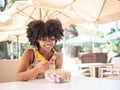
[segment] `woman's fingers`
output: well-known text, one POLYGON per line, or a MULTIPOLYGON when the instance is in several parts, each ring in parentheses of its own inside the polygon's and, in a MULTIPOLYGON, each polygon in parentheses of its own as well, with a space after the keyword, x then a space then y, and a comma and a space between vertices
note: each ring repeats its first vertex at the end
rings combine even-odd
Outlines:
POLYGON ((49 69, 49 62, 46 60, 45 60, 41 62, 37 64, 36 63, 36 67, 38 71, 39 72, 44 72, 49 69))
POLYGON ((43 66, 45 70, 49 69, 49 62, 46 60, 45 59, 42 63, 43 66))

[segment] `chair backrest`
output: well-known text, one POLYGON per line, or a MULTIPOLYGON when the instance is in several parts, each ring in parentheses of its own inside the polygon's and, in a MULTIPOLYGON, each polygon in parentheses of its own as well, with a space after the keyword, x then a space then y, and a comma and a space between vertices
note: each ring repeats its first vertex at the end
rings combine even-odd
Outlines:
POLYGON ((107 53, 88 53, 86 54, 82 54, 81 57, 81 62, 84 63, 107 63, 107 53))
POLYGON ((7 82, 16 81, 16 72, 18 64, 20 60, 0 60, 0 82, 7 82))
POLYGON ((120 57, 113 57, 111 63, 115 64, 113 65, 119 67, 120 67, 120 57))
POLYGON ((120 57, 113 57, 111 63, 113 63, 113 68, 115 73, 116 72, 119 76, 120 74, 120 57))
POLYGON ((96 61, 96 55, 91 53, 87 54, 83 54, 81 57, 81 63, 95 63, 96 61))
POLYGON ((108 61, 107 62, 108 58, 108 54, 106 53, 94 53, 96 56, 96 62, 99 63, 107 63, 108 61))

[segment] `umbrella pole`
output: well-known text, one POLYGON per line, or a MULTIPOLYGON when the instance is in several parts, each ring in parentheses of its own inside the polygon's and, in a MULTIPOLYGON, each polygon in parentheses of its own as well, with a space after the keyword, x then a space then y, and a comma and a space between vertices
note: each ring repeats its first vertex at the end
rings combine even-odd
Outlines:
POLYGON ((17 57, 15 58, 19 59, 19 35, 16 35, 17 39, 17 57))
POLYGON ((12 47, 12 52, 11 59, 14 59, 14 44, 12 40, 12 44, 11 47, 12 45, 11 49, 12 47))
MULTIPOLYGON (((96 20, 96 22, 94 22, 95 29, 96 31, 94 37, 95 39, 98 35, 98 27, 99 29, 98 24, 99 26, 98 22, 100 21, 96 20)), ((93 39, 92 42, 92 52, 95 53, 96 52, 95 47, 95 43, 93 39)))

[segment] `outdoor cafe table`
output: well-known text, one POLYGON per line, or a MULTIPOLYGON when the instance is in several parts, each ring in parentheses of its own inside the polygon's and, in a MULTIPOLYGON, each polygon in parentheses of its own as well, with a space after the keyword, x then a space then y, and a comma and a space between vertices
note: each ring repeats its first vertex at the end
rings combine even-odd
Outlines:
POLYGON ((98 79, 100 72, 100 68, 107 67, 108 67, 108 66, 112 68, 113 66, 113 64, 109 63, 79 63, 81 64, 77 64, 78 69, 81 70, 83 68, 89 68, 90 69, 90 73, 91 75, 89 76, 93 77, 97 77, 98 79))
POLYGON ((78 76, 74 76, 73 78, 72 76, 70 82, 58 84, 59 83, 55 83, 51 81, 45 79, 41 80, 36 80, 26 81, 16 82, 18 81, 12 82, 0 83, 0 90, 43 90, 41 89, 46 90, 120 90, 120 81, 118 80, 100 79, 102 78, 85 77, 78 76))

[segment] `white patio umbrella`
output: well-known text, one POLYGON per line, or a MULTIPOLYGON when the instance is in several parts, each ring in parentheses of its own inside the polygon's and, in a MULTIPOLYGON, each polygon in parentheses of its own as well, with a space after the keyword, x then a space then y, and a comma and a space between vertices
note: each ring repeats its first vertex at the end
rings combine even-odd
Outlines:
POLYGON ((83 43, 87 43, 91 41, 89 40, 92 40, 92 37, 88 35, 83 35, 81 36, 73 37, 73 38, 63 41, 63 45, 74 46, 79 46, 83 44, 83 43))
MULTIPOLYGON (((50 7, 58 9, 60 9, 62 12, 67 13, 68 17, 69 16, 73 18, 67 22, 67 24, 72 22, 73 23, 80 23, 80 19, 78 18, 83 18, 83 20, 86 20, 86 23, 90 22, 94 23, 101 24, 113 21, 118 20, 120 19, 120 0, 56 0, 58 1, 54 0, 33 0, 33 4, 39 7, 50 7), (72 17, 70 13, 68 12, 71 12, 77 15, 75 16, 77 17, 72 17)), ((105 43, 106 41, 105 39, 101 38, 96 38, 92 41, 100 43, 105 43)), ((76 36, 74 39, 75 41, 74 45, 81 43, 79 42, 80 38, 79 41, 76 36), (77 40, 75 40, 76 38, 77 40)), ((87 40, 83 40, 86 38, 80 40, 84 41, 83 42, 87 40)), ((70 40, 73 42, 73 39, 70 40)), ((65 43, 67 44, 67 43, 69 40, 65 43)))
POLYGON ((7 41, 8 40, 16 42, 27 43, 28 41, 27 37, 26 36, 26 30, 24 28, 23 30, 19 30, 13 31, 15 30, 11 31, 5 31, 7 32, 3 31, 5 32, 0 32, 0 37, 1 35, 0 41, 7 41))
MULTIPOLYGON (((15 32, 19 30, 20 33, 22 29, 25 29, 27 24, 31 21, 40 19, 45 21, 49 19, 58 19, 62 22, 63 26, 64 27, 69 20, 72 20, 72 16, 75 17, 77 17, 75 16, 77 15, 72 12, 68 12, 70 13, 68 14, 65 12, 60 11, 63 9, 58 9, 50 7, 41 7, 43 6, 39 7, 35 5, 30 1, 16 1, 12 6, 11 8, 6 11, 7 15, 9 15, 9 17, 12 17, 7 21, 6 19, 4 22, 6 21, 6 22, 4 25, 2 22, 2 25, 0 25, 0 31, 1 33, 5 32, 15 32), (70 17, 69 15, 71 13, 70 17), (9 25, 8 23, 9 21, 9 25)), ((82 23, 86 21, 85 20, 81 18, 79 18, 80 21, 78 21, 82 23)), ((9 36, 9 37, 13 37, 14 36, 10 36, 11 35, 13 35, 9 33, 9 36)), ((19 35, 17 34, 16 34, 17 36, 19 35)), ((25 36, 24 38, 26 38, 25 36)))
POLYGON ((0 26, 0 30, 5 30, 3 29, 11 30, 12 27, 12 30, 16 30, 25 28, 27 23, 28 23, 32 20, 40 19, 45 20, 52 18, 56 18, 61 20, 63 24, 64 27, 66 27, 71 24, 80 23, 86 23, 91 22, 104 23, 112 21, 119 20, 120 18, 120 1, 118 0, 82 0, 33 0, 29 1, 16 1, 9 11, 11 13, 7 13, 12 17, 12 24, 7 26, 3 27, 0 26))
POLYGON ((16 1, 9 10, 6 10, 9 12, 7 12, 9 16, 10 16, 12 20, 11 24, 2 26, 0 26, 0 30, 10 30, 8 31, 13 30, 18 30, 26 28, 26 25, 31 21, 40 19, 45 21, 49 19, 59 19, 62 23, 64 28, 66 24, 69 25, 70 24, 74 23, 75 18, 76 19, 79 20, 80 23, 85 23, 86 21, 82 18, 78 17, 80 18, 78 19, 77 15, 73 12, 68 11, 68 12, 63 11, 63 9, 58 9, 46 6, 44 7, 40 6, 42 7, 33 4, 32 2, 28 1, 16 1), (68 24, 67 23, 70 21, 68 20, 72 20, 74 21, 68 24))
POLYGON ((1 12, 0 10, 0 26, 5 25, 7 25, 11 23, 11 19, 9 15, 8 16, 7 12, 1 12))
POLYGON ((78 36, 67 40, 63 41, 63 45, 74 46, 79 46, 85 44, 83 43, 88 43, 95 44, 93 43, 105 44, 107 41, 103 38, 98 37, 94 37, 87 35, 80 35, 82 36, 78 36))
MULTIPOLYGON (((74 18, 75 20, 75 22, 79 23, 79 18, 83 18, 84 19, 88 22, 95 22, 97 21, 99 23, 104 23, 120 19, 120 0, 33 0, 34 5, 36 5, 40 7, 46 7, 46 6, 58 9, 62 9, 63 13, 64 11, 70 15, 68 16, 72 16, 68 13, 71 12, 72 12, 76 14, 78 16, 74 18)), ((71 22, 72 22, 72 20, 68 21, 71 22)))
POLYGON ((82 0, 33 0, 29 1, 16 1, 13 5, 8 11, 8 16, 9 14, 12 20, 11 24, 7 25, 0 25, 0 32, 3 31, 8 31, 25 29, 27 24, 31 21, 34 20, 41 19, 47 21, 45 20, 53 18, 56 19, 56 18, 61 20, 59 21, 62 21, 63 27, 66 27, 71 24, 80 23, 87 23, 91 22, 104 23, 120 19, 120 1, 118 0, 82 0))

